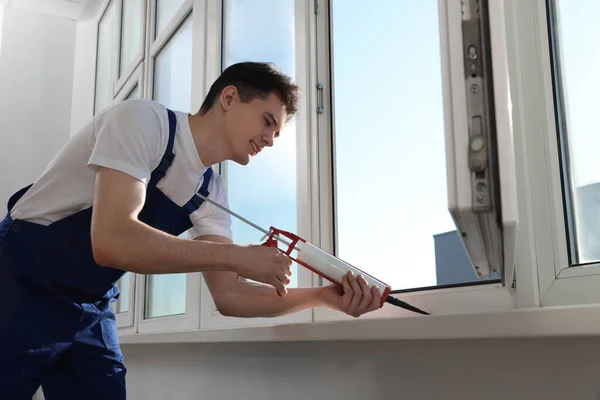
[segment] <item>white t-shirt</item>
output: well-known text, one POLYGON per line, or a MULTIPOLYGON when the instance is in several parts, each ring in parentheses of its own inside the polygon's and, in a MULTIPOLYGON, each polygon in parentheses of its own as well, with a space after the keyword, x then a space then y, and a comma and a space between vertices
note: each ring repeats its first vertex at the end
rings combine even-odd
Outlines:
MULTIPOLYGON (((28 192, 16 203, 11 212, 12 218, 47 225, 93 205, 96 167, 101 166, 122 171, 148 184, 153 170, 158 166, 167 147, 169 135, 168 115, 165 106, 152 100, 136 99, 125 101, 101 111, 67 142, 46 168, 28 192)), ((177 127, 174 144, 175 159, 165 175, 156 186, 172 201, 180 206, 186 204, 198 190, 203 181, 203 175, 207 168, 202 163, 195 146, 189 125, 187 113, 174 111, 177 117, 177 127)), ((190 217, 193 224, 187 235, 192 238, 209 234, 232 238, 230 215, 206 201, 190 217)), ((214 172, 208 188, 210 199, 228 208, 225 185, 221 176, 214 172)))

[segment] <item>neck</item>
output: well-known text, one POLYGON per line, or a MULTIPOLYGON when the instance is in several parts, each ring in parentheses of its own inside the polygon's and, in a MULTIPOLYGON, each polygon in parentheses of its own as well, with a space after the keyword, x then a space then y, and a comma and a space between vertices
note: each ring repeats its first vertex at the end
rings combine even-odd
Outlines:
POLYGON ((210 166, 224 161, 230 158, 230 152, 224 135, 222 131, 222 125, 219 118, 212 110, 204 114, 197 113, 188 117, 190 128, 196 149, 203 165, 210 166))

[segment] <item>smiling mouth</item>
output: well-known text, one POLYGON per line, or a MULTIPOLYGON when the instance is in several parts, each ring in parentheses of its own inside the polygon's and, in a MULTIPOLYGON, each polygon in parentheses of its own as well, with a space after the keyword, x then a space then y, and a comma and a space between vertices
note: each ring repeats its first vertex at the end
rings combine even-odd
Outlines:
POLYGON ((250 141, 251 147, 253 151, 252 155, 255 155, 259 153, 260 152, 260 148, 252 141, 250 141))

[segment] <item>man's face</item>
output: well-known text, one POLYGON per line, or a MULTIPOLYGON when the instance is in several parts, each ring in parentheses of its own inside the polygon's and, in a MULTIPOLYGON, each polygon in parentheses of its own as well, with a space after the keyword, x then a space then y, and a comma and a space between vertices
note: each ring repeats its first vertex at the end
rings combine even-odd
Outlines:
POLYGON ((247 165, 252 157, 256 155, 266 146, 273 146, 274 139, 279 136, 279 132, 283 129, 286 119, 285 108, 279 97, 274 94, 269 95, 265 100, 259 99, 254 99, 247 103, 242 103, 235 87, 224 88, 221 98, 221 103, 225 112, 224 117, 225 133, 232 152, 232 160, 242 165, 247 165))

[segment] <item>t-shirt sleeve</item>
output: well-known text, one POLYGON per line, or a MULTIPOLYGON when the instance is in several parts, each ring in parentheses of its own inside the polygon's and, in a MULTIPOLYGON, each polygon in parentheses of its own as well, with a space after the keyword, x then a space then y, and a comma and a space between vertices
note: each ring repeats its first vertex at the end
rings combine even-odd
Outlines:
POLYGON ((165 129, 159 111, 149 104, 141 101, 132 100, 120 103, 107 110, 95 120, 95 132, 90 143, 91 155, 88 161, 88 167, 95 171, 100 166, 118 170, 148 184, 152 172, 159 162, 168 137, 164 134, 165 129))
MULTIPOLYGON (((200 208, 196 212, 192 213, 191 218, 193 225, 189 232, 189 238, 194 239, 200 236, 209 235, 216 235, 226 237, 232 240, 231 221, 231 216, 226 212, 208 202, 204 202, 200 208)), ((209 185, 209 198, 214 201, 223 206, 229 208, 224 181, 219 174, 213 173, 213 177, 209 185)))

